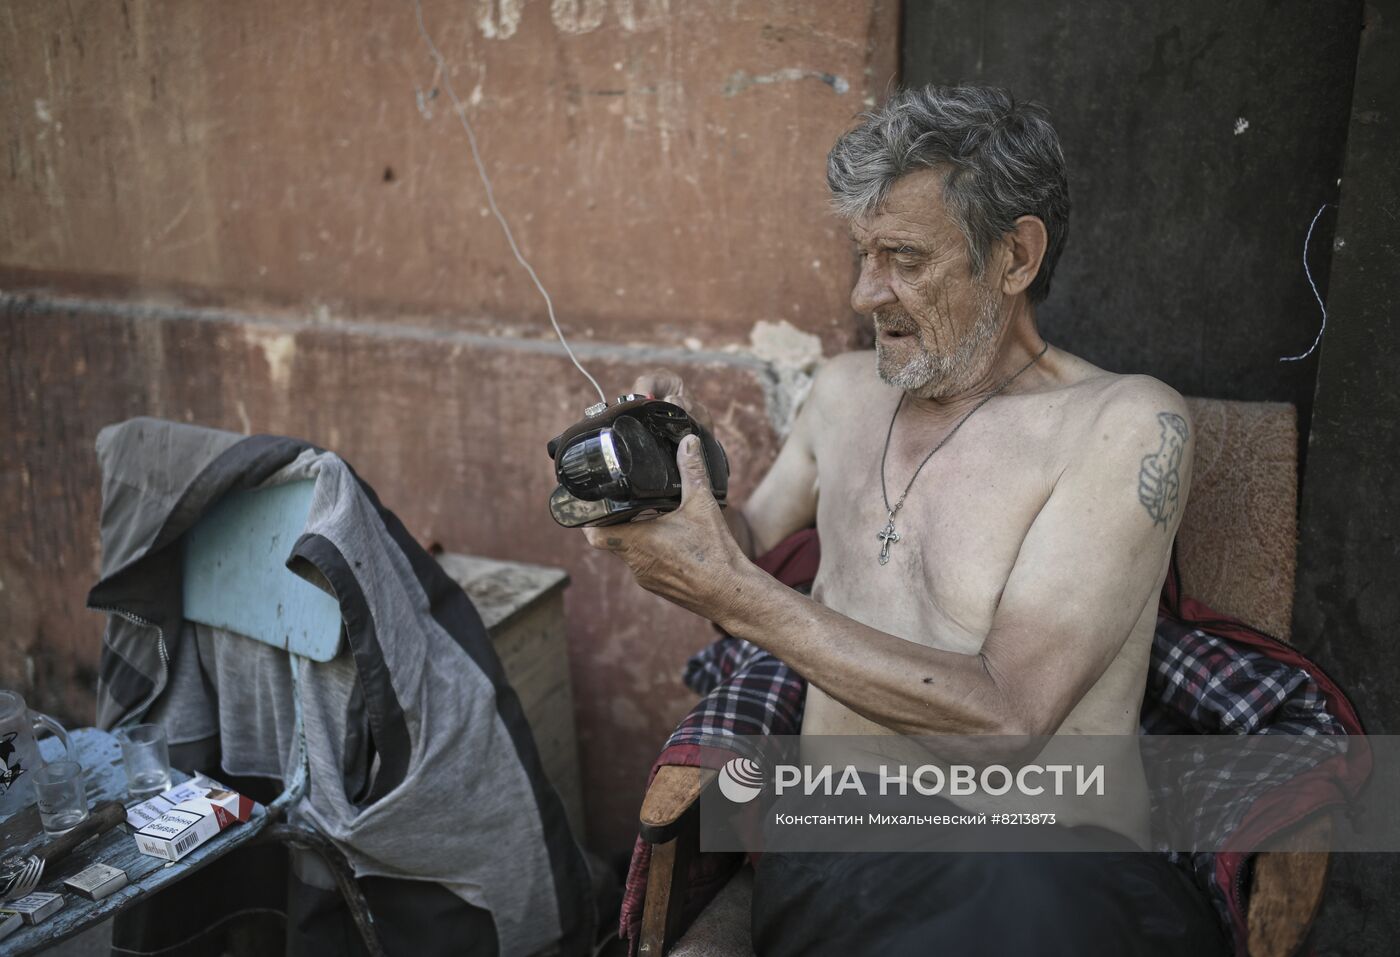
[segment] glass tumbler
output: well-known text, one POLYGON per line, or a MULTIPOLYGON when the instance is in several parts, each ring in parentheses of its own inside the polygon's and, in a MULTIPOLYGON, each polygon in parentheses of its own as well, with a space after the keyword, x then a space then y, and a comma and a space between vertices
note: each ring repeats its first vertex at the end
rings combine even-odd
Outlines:
POLYGON ((45 832, 51 836, 62 834, 76 826, 88 817, 89 810, 84 787, 82 767, 77 761, 62 760, 50 763, 34 772, 34 784, 41 823, 45 832))
POLYGON ((0 821, 5 819, 34 803, 35 798, 32 781, 32 772, 45 765, 34 732, 44 728, 57 736, 64 746, 65 757, 73 758, 76 754, 65 731, 54 719, 30 710, 22 697, 16 692, 0 689, 0 821))
POLYGON ((153 724, 130 725, 116 733, 121 747, 124 767, 127 776, 129 793, 132 797, 146 799, 166 790, 171 786, 171 780, 166 733, 162 726, 153 724))

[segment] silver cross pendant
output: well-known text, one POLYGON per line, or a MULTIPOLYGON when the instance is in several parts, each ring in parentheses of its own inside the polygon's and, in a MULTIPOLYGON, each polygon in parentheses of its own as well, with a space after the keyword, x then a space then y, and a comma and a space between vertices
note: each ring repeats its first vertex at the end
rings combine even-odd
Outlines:
POLYGON ((879 557, 879 564, 884 565, 888 563, 890 546, 901 541, 901 536, 895 530, 892 511, 886 524, 875 536, 882 542, 879 557))

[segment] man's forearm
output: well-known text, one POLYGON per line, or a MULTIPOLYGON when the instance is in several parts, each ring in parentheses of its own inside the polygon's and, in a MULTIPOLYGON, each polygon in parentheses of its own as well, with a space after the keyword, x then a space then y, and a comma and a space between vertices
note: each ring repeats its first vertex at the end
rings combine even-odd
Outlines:
POLYGON ((796 592, 749 564, 747 568, 736 570, 726 595, 716 602, 713 620, 729 634, 749 640, 780 658, 837 701, 886 728, 908 734, 1024 734, 1012 706, 991 675, 982 656, 948 652, 912 642, 856 622, 796 592))

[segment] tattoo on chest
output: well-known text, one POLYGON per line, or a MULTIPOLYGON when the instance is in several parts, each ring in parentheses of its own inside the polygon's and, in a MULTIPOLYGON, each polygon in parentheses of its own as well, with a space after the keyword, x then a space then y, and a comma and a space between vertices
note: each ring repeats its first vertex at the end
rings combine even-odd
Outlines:
POLYGON ((1179 469, 1188 432, 1187 423, 1182 416, 1168 412, 1160 412, 1157 417, 1161 433, 1161 442, 1158 450, 1142 458, 1139 477, 1138 496, 1153 523, 1168 528, 1178 511, 1180 500, 1180 478, 1179 469))

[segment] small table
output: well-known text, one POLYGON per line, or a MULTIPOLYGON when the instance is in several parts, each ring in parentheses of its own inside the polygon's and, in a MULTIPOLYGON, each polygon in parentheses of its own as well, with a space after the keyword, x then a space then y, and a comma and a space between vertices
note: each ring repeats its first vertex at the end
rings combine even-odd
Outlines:
MULTIPOLYGON (((65 908, 37 925, 23 927, 0 942, 0 957, 14 957, 34 953, 96 925, 136 901, 178 881, 256 837, 267 820, 265 807, 255 802, 250 820, 226 829, 176 863, 139 853, 130 826, 124 823, 83 845, 45 872, 36 890, 64 894, 65 908), (65 888, 62 881, 98 861, 122 869, 128 876, 128 885, 100 901, 92 901, 65 888)), ((129 807, 139 802, 129 797, 119 744, 112 734, 90 727, 69 733, 83 769, 89 804, 108 799, 118 800, 129 807)), ((46 840, 34 805, 0 823, 0 857, 28 853, 46 840)), ((46 739, 40 743, 46 759, 58 757, 61 749, 56 740, 46 739)), ((188 774, 172 771, 172 784, 188 779, 188 774)))

